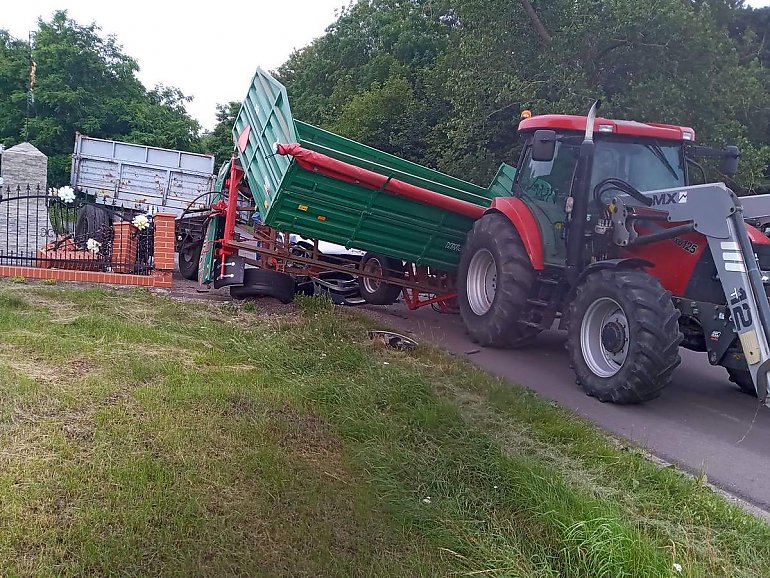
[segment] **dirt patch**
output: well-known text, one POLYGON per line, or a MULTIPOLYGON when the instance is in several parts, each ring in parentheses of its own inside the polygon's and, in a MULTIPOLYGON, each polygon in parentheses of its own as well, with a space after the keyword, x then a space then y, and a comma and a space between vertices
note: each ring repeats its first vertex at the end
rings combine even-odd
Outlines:
POLYGON ((345 470, 341 460, 342 445, 320 416, 310 413, 302 414, 290 405, 286 404, 280 408, 268 411, 267 416, 270 421, 270 429, 276 436, 280 445, 327 474, 339 480, 345 470))
POLYGON ((98 366, 88 357, 78 357, 62 363, 48 360, 25 348, 0 343, 0 363, 13 371, 18 375, 25 377, 39 383, 50 385, 59 385, 68 384, 73 381, 79 380, 98 370, 98 366))

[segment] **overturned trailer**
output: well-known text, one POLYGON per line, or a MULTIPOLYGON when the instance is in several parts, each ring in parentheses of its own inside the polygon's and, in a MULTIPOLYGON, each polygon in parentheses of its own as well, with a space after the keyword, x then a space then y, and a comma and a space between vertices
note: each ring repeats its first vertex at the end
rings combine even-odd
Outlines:
POLYGON ((209 225, 208 239, 201 256, 201 281, 219 287, 230 286, 232 295, 272 294, 288 300, 291 283, 280 275, 311 276, 330 270, 350 272, 358 276, 362 298, 373 304, 391 304, 402 294, 411 308, 433 303, 443 309, 455 298, 455 276, 464 239, 475 221, 489 208, 495 197, 510 195, 515 169, 503 164, 489 187, 485 188, 405 160, 294 119, 284 87, 264 71, 258 69, 232 131, 237 150, 232 162, 222 168, 216 185, 222 194, 209 225), (343 258, 323 254, 317 242, 289 243, 292 234, 333 243, 364 252, 363 257, 343 258), (237 225, 252 225, 251 238, 237 232, 237 225), (245 264, 260 266, 261 271, 250 270, 245 264))

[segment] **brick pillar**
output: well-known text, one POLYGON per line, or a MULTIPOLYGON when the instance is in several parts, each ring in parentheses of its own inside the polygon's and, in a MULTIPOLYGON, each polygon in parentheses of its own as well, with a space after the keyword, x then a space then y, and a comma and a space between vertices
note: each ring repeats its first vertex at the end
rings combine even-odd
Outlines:
POLYGON ((154 287, 171 288, 172 284, 172 276, 174 268, 175 240, 175 216, 172 214, 157 214, 153 216, 154 228, 154 272, 153 270, 154 287))
POLYGON ((138 236, 134 227, 131 222, 124 221, 113 224, 114 235, 112 249, 112 262, 116 264, 112 270, 117 273, 133 273, 135 268, 138 250, 138 236))

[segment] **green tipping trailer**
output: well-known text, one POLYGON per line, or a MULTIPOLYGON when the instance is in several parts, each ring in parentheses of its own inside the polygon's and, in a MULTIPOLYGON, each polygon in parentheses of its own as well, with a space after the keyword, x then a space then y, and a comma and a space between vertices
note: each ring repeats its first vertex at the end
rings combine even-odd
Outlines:
POLYGON ((233 127, 238 159, 263 222, 272 228, 394 258, 451 273, 457 268, 465 238, 473 223, 497 196, 509 196, 515 168, 503 164, 491 185, 485 188, 408 161, 293 119, 285 87, 263 70, 258 69, 233 127), (293 145, 314 160, 326 160, 319 165, 290 154, 281 145, 293 145), (373 175, 379 178, 379 186, 365 180, 373 175), (336 171, 340 167, 354 170, 336 171))

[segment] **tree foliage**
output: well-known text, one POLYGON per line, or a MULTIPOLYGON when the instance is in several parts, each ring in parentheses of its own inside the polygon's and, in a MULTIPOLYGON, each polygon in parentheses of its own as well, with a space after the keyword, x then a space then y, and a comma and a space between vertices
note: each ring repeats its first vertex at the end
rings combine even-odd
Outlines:
POLYGON ((155 146, 193 150, 200 146, 199 124, 188 115, 183 105, 188 99, 175 88, 160 86, 148 91, 137 78, 138 64, 134 59, 123 53, 114 36, 103 37, 97 24, 82 25, 68 18, 66 11, 56 11, 49 21, 39 20, 32 46, 31 56, 36 65, 36 80, 29 106, 30 114, 28 127, 25 122, 29 86, 30 52, 27 42, 12 38, 6 31, 0 31, 0 141, 9 146, 26 139, 28 129, 28 140, 49 156, 49 183, 60 186, 69 180, 69 161, 76 131, 98 138, 119 139, 155 146))
POLYGON ((216 166, 220 166, 224 162, 229 161, 233 153, 233 144, 232 129, 235 123, 235 120, 240 109, 241 103, 237 101, 232 101, 226 104, 219 104, 217 107, 216 119, 217 123, 214 129, 203 137, 202 148, 205 152, 215 154, 216 166))
POLYGON ((277 73, 287 86, 296 117, 402 156, 481 183, 489 179, 501 161, 512 162, 518 150, 516 130, 520 111, 584 114, 593 100, 601 97, 605 116, 694 126, 700 141, 716 146, 735 143, 743 150, 741 170, 734 185, 749 191, 767 185, 767 167, 770 162, 770 37, 770 9, 747 9, 740 0, 583 0, 518 1, 504 0, 362 0, 344 9, 322 38, 293 54, 277 73))

